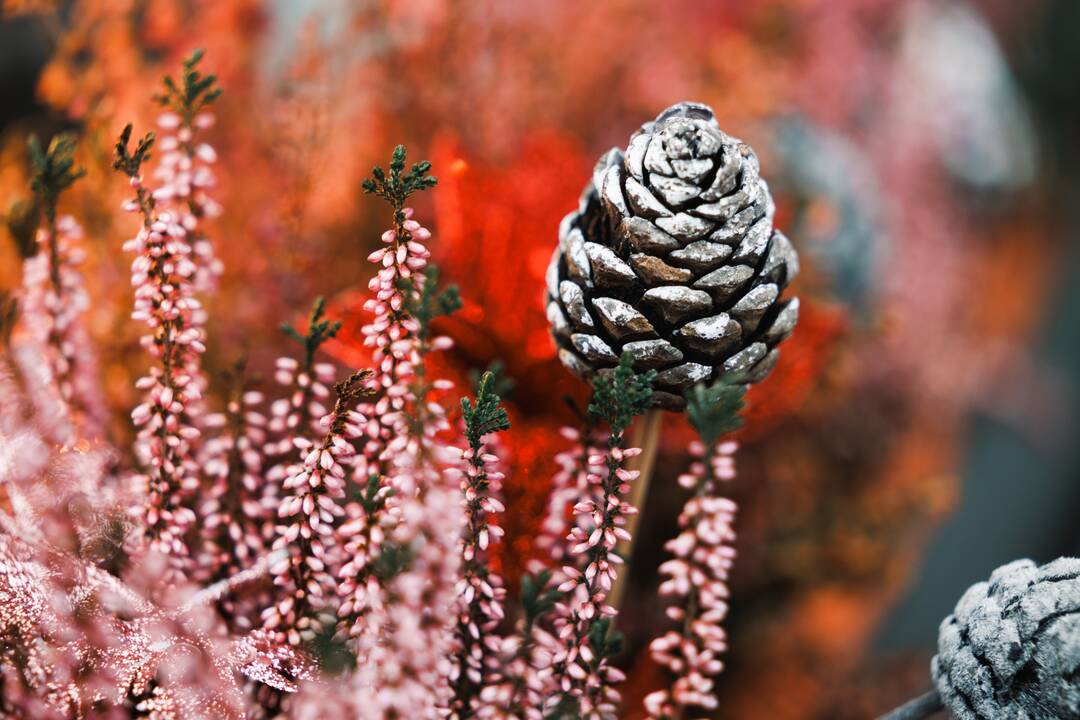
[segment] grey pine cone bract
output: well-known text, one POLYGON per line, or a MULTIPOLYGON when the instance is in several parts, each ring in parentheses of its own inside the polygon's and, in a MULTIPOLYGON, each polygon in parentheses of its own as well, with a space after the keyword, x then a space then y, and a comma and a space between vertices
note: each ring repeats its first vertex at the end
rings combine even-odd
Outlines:
POLYGON ((558 244, 547 272, 546 310, 562 363, 583 379, 616 364, 622 351, 632 352, 637 370, 657 369, 654 400, 661 408, 684 408, 683 393, 695 384, 724 378, 741 383, 759 382, 777 362, 777 345, 791 333, 798 318, 798 299, 781 300, 782 291, 798 271, 798 257, 789 240, 772 226, 774 205, 751 147, 721 131, 709 107, 683 102, 668 109, 633 135, 625 152, 614 148, 600 159, 576 209, 562 221, 558 244))

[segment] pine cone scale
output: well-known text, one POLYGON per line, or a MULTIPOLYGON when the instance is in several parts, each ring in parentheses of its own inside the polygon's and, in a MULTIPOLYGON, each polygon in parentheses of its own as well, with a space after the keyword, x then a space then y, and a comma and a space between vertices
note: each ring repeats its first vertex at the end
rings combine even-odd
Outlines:
POLYGON ((564 219, 548 275, 548 318, 564 364, 584 378, 615 364, 622 351, 632 352, 638 369, 657 369, 658 404, 677 410, 684 405, 681 394, 695 383, 723 378, 750 383, 764 377, 777 361, 776 345, 790 334, 798 317, 798 302, 780 300, 783 289, 798 271, 797 256, 789 240, 772 227, 773 204, 752 149, 721 131, 708 107, 685 103, 670 108, 631 136, 626 152, 613 148, 599 159, 578 208, 564 219))

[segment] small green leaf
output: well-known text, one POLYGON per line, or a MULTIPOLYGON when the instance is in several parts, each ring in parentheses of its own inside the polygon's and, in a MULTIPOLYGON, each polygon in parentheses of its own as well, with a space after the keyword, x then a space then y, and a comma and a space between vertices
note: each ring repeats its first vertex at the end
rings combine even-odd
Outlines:
POLYGON ((424 271, 424 279, 419 292, 415 292, 413 283, 409 280, 402 280, 400 288, 404 297, 405 309, 419 324, 418 336, 425 341, 430 335, 430 324, 437 317, 447 316, 460 309, 462 305, 460 294, 456 285, 451 285, 440 289, 438 284, 439 272, 435 265, 428 265, 424 271))
POLYGON ((707 447, 711 447, 724 435, 742 426, 741 411, 745 405, 744 398, 747 387, 729 380, 722 379, 707 387, 703 384, 696 385, 686 394, 687 404, 687 417, 707 447))
POLYGON ((632 369, 633 357, 629 352, 624 352, 615 369, 599 373, 593 383, 593 396, 588 408, 588 412, 607 421, 614 435, 621 436, 634 417, 643 414, 652 404, 652 386, 657 372, 653 370, 638 374, 632 369))
POLYGON ((280 327, 281 331, 304 346, 304 355, 302 367, 306 373, 311 371, 315 353, 323 343, 336 336, 341 327, 341 323, 337 321, 331 322, 322 318, 325 312, 325 300, 322 296, 315 299, 309 318, 307 332, 302 334, 290 324, 284 322, 280 327))
POLYGON ((500 398, 492 389, 493 374, 487 371, 482 378, 477 389, 475 404, 470 402, 467 397, 461 398, 461 407, 466 426, 466 437, 472 450, 479 449, 483 437, 491 433, 509 429, 510 425, 506 411, 500 404, 500 398))
POLYGON ((148 133, 138 141, 133 152, 129 148, 133 127, 129 122, 124 128, 115 146, 115 155, 113 167, 128 176, 133 178, 139 176, 143 163, 147 162, 151 157, 150 151, 155 141, 155 136, 153 132, 148 133))
POLYGON ((28 151, 34 172, 31 179, 31 188, 38 198, 48 220, 51 224, 55 219, 56 208, 60 194, 86 173, 84 169, 76 169, 74 163, 74 154, 76 147, 76 139, 72 133, 60 133, 52 137, 47 148, 43 149, 36 135, 31 135, 28 142, 28 151))
POLYGON ((388 175, 378 164, 372 169, 372 177, 363 181, 361 186, 365 193, 378 195, 391 205, 395 212, 395 217, 399 223, 403 221, 401 214, 408 197, 414 193, 423 191, 436 185, 438 179, 427 174, 432 167, 430 162, 424 161, 414 164, 409 172, 402 174, 405 168, 406 150, 404 145, 399 145, 393 150, 388 175))
MULTIPOLYGON (((512 393, 516 383, 509 376, 506 371, 505 364, 502 360, 496 359, 490 363, 486 372, 490 372, 493 376, 491 387, 494 392, 504 399, 512 393)), ((469 379, 475 389, 478 385, 484 374, 472 368, 469 372, 469 379)))
POLYGON ((180 115, 185 126, 190 126, 198 113, 220 97, 222 89, 216 85, 217 79, 214 74, 204 75, 196 68, 204 55, 203 49, 196 49, 182 64, 181 79, 179 83, 167 74, 163 79, 164 92, 154 95, 154 100, 164 107, 168 108, 180 115))

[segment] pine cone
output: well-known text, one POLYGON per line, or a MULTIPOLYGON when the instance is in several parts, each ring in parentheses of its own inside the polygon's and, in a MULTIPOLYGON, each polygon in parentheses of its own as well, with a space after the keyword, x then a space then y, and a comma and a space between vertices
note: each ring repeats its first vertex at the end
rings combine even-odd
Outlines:
POLYGON ((957 604, 954 614, 944 620, 939 630, 938 653, 932 661, 931 672, 945 705, 958 720, 980 720, 984 718, 1080 718, 1080 559, 1060 558, 1039 568, 1030 560, 1016 561, 995 570, 989 581, 973 585, 957 604))
POLYGON ((547 313, 563 364, 586 380, 595 372, 615 365, 622 351, 632 352, 637 370, 657 369, 655 401, 658 406, 678 410, 685 406, 683 393, 697 383, 723 378, 740 383, 758 382, 774 367, 778 356, 777 345, 791 333, 798 316, 798 299, 780 302, 780 293, 798 271, 798 257, 787 237, 772 228, 774 206, 765 182, 759 178, 759 162, 749 146, 722 132, 708 106, 683 102, 668 109, 633 135, 625 152, 613 148, 601 158, 575 212, 565 217, 547 276, 547 313))

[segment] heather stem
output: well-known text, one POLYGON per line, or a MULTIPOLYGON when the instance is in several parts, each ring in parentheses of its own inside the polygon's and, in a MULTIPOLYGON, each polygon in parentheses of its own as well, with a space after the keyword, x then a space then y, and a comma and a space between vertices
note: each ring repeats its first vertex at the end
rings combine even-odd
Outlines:
POLYGON ((928 692, 881 716, 878 720, 924 720, 943 710, 944 706, 939 692, 935 689, 928 692))
POLYGON ((650 409, 635 425, 630 445, 642 449, 641 454, 629 460, 627 464, 627 470, 636 470, 641 473, 632 488, 629 502, 640 511, 627 519, 626 531, 630 534, 630 539, 621 541, 616 552, 625 559, 625 566, 617 578, 610 595, 610 605, 617 609, 621 609, 629 577, 641 514, 646 502, 657 455, 661 436, 663 415, 660 409, 650 409))

